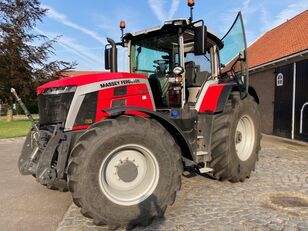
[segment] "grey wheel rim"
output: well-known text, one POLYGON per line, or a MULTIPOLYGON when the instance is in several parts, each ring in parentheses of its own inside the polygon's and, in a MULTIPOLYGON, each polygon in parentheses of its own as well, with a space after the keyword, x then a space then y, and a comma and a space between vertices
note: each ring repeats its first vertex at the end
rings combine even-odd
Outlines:
POLYGON ((138 204, 143 201, 151 195, 157 186, 159 178, 159 166, 155 157, 151 151, 143 146, 135 144, 128 144, 117 148, 110 152, 103 161, 100 167, 99 178, 100 187, 103 193, 108 199, 117 204, 126 206, 138 204))
POLYGON ((251 117, 247 115, 243 115, 238 122, 236 129, 235 136, 235 146, 236 152, 240 160, 245 161, 249 159, 252 154, 255 142, 255 127, 253 121, 251 117))

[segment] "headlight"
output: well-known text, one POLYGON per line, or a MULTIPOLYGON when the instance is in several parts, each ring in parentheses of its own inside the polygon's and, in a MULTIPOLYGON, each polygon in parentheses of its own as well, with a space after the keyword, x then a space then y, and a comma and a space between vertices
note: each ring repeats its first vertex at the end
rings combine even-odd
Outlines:
POLYGON ((46 89, 41 93, 44 95, 51 95, 60 94, 67 93, 71 93, 76 91, 76 86, 69 86, 65 87, 61 87, 53 88, 46 89))

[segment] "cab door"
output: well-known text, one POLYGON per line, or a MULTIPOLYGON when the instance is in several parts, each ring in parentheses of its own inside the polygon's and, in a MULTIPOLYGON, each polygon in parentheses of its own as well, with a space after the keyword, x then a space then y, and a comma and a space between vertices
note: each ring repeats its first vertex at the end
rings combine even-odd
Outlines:
POLYGON ((229 30, 226 34, 222 39, 224 46, 220 51, 220 63, 223 65, 221 70, 223 74, 228 73, 228 77, 237 81, 240 86, 247 91, 248 89, 248 80, 247 49, 247 45, 243 19, 241 12, 239 12, 234 22, 229 30))

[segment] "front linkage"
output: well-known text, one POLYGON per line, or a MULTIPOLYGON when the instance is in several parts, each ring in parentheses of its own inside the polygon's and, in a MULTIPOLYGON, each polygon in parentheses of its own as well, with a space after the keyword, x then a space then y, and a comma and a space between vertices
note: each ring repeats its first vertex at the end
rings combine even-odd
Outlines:
POLYGON ((32 128, 26 138, 18 163, 19 170, 22 175, 33 175, 40 184, 48 186, 52 188, 56 186, 60 179, 66 179, 65 166, 66 166, 69 149, 71 138, 70 134, 65 134, 63 131, 63 125, 59 124, 40 129, 40 126, 35 121, 22 101, 18 96, 15 89, 11 89, 12 94, 14 95, 26 115, 32 124, 32 128))

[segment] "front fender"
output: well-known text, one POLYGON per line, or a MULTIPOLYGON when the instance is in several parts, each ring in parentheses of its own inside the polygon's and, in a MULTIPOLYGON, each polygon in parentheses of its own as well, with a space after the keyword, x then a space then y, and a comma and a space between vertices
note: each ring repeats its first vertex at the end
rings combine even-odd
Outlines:
POLYGON ((176 142, 180 147, 182 151, 183 156, 191 160, 193 160, 193 153, 191 145, 185 137, 181 129, 171 120, 162 114, 145 108, 130 106, 123 106, 119 107, 116 107, 104 110, 104 112, 108 113, 111 117, 116 117, 123 114, 130 114, 125 112, 130 111, 135 111, 143 113, 156 120, 157 121, 172 135, 176 142))

